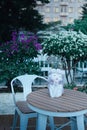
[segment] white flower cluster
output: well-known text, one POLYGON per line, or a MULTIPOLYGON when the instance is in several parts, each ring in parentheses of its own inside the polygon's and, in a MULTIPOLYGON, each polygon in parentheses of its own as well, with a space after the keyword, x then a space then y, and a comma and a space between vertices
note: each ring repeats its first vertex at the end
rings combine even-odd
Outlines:
MULTIPOLYGON (((45 38, 43 44, 42 42, 43 48, 43 52, 48 54, 49 55, 53 54, 54 55, 61 55, 68 58, 69 57, 71 56, 73 59, 78 59, 78 57, 83 57, 85 55, 86 57, 87 53, 86 55, 87 51, 87 35, 85 35, 81 32, 78 32, 78 33, 74 31, 60 31, 62 32, 58 32, 58 34, 54 34, 50 33, 52 34, 48 36, 50 37, 45 38)), ((46 36, 46 33, 45 34, 46 36)))

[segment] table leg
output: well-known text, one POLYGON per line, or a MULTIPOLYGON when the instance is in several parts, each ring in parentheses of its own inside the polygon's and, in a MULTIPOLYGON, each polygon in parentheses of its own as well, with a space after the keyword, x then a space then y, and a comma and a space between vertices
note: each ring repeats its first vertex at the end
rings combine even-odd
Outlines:
POLYGON ((71 120, 70 127, 71 125, 71 130, 77 130, 77 126, 76 119, 75 117, 71 117, 70 120, 71 120))
POLYGON ((46 130, 47 118, 47 116, 39 113, 38 114, 36 127, 36 130, 46 130))
POLYGON ((81 115, 76 117, 77 119, 77 126, 78 130, 85 130, 84 121, 84 115, 81 115))
POLYGON ((49 119, 49 123, 51 130, 54 130, 55 125, 54 124, 54 117, 49 116, 48 119, 49 119))

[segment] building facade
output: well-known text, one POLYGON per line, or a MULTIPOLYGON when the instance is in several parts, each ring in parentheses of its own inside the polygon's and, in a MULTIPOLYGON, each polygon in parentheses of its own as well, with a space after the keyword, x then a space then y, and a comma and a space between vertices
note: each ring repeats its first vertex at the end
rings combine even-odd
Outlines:
POLYGON ((77 19, 81 17, 82 8, 83 4, 87 3, 87 0, 50 0, 50 3, 49 4, 45 4, 45 5, 38 2, 38 6, 37 9, 39 10, 40 14, 42 14, 44 17, 44 22, 46 23, 50 22, 61 21, 64 26, 70 23, 73 23, 74 19, 77 19))

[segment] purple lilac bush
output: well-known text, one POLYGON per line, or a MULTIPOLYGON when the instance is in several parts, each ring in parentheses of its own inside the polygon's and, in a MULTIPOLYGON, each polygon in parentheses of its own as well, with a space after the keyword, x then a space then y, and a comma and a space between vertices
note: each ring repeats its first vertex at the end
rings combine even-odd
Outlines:
POLYGON ((22 33, 19 38, 17 31, 13 31, 11 36, 11 38, 12 36, 11 41, 7 41, 6 43, 1 43, 0 46, 0 72, 2 76, 1 75, 0 81, 6 80, 7 81, 11 79, 16 76, 27 73, 31 74, 36 73, 40 72, 39 71, 39 68, 38 63, 33 62, 33 59, 35 56, 36 58, 39 53, 39 52, 42 48, 41 44, 37 42, 39 41, 38 40, 37 36, 33 35, 29 35, 27 36, 23 33, 22 33))
POLYGON ((24 34, 21 34, 20 39, 18 39, 17 32, 12 32, 12 40, 10 41, 5 42, 7 43, 1 44, 2 51, 1 49, 2 53, 3 53, 7 56, 5 57, 9 57, 8 58, 16 56, 17 54, 20 55, 21 53, 25 55, 27 54, 29 58, 33 58, 37 56, 39 50, 42 48, 40 43, 38 43, 38 40, 36 36, 34 35, 28 37, 24 34))

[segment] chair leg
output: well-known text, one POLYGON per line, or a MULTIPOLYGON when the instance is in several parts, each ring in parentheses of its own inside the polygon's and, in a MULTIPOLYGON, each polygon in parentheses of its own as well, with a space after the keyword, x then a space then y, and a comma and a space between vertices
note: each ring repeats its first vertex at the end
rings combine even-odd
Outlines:
POLYGON ((21 115, 20 118, 20 130, 27 130, 28 120, 29 119, 25 116, 27 115, 21 115))
POLYGON ((50 116, 48 117, 49 123, 51 130, 54 130, 55 125, 54 124, 54 118, 50 116))
POLYGON ((13 123, 12 130, 15 130, 18 117, 18 114, 16 110, 15 111, 15 115, 14 116, 13 123))

